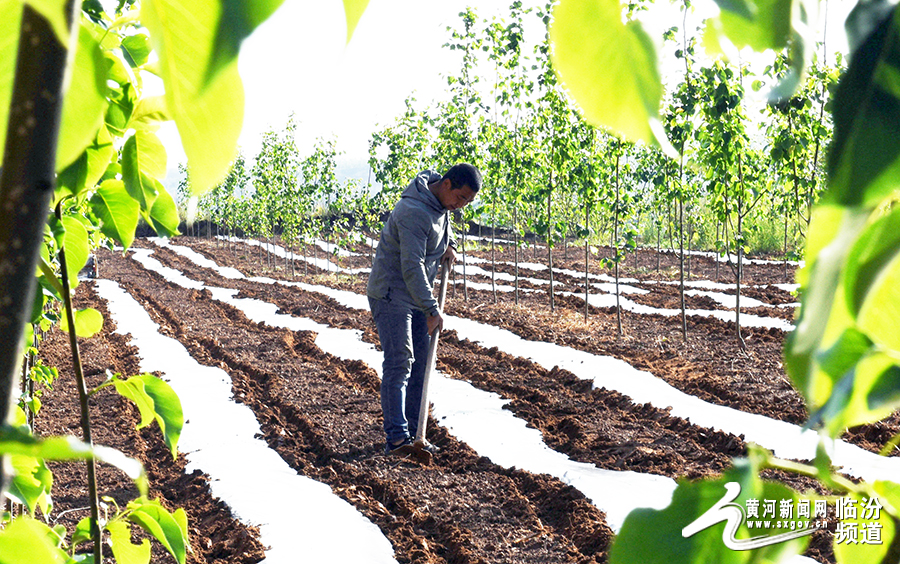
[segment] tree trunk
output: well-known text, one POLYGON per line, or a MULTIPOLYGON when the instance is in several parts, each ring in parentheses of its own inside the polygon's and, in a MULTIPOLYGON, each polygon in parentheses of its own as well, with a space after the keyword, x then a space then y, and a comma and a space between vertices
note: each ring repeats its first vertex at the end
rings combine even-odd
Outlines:
POLYGON ((552 249, 551 230, 551 209, 553 186, 553 172, 551 169, 550 176, 550 181, 547 199, 547 234, 546 239, 548 251, 549 278, 550 284, 549 289, 550 305, 551 311, 555 311, 554 288, 553 265, 552 249))
POLYGON ((615 181, 615 197, 614 220, 614 269, 616 300, 617 334, 620 339, 623 335, 623 329, 620 300, 619 281, 619 257, 618 234, 619 210, 619 169, 620 157, 617 153, 616 158, 615 181))
POLYGON ((519 245, 518 234, 518 204, 514 202, 513 213, 513 222, 514 244, 514 299, 517 306, 519 305, 519 256, 518 249, 519 245))
MULTIPOLYGON (((64 90, 63 86, 68 52, 60 45, 46 20, 27 4, 23 8, 19 46, 6 135, 6 143, 0 175, 0 303, 0 412, 6 421, 15 401, 25 323, 30 319, 36 283, 35 277, 46 221, 56 185, 55 164, 64 90)), ((72 44, 77 44, 77 19, 74 14, 80 12, 80 3, 68 2, 66 6, 72 44)), ((0 495, 7 490, 9 477, 7 473, 8 461, 5 456, 0 459, 0 495)))
MULTIPOLYGON (((584 316, 585 324, 588 320, 589 308, 589 255, 589 237, 585 235, 584 248, 585 270, 585 277, 584 316)), ((585 230, 588 234, 590 231, 590 206, 586 204, 585 211, 585 230)))

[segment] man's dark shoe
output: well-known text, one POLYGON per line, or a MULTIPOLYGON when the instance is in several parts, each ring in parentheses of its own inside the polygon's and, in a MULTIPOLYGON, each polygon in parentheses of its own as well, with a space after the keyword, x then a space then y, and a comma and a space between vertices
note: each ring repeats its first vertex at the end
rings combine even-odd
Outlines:
POLYGON ((406 438, 397 443, 386 442, 384 451, 386 455, 397 456, 405 456, 410 453, 413 441, 410 437, 406 437, 406 438))

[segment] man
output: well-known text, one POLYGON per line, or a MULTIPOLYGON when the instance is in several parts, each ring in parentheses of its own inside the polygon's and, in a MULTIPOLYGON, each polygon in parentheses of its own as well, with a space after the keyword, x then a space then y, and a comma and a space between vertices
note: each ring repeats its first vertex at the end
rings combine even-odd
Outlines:
POLYGON ((466 163, 453 165, 442 177, 431 169, 424 171, 415 177, 396 204, 382 231, 367 286, 367 294, 384 355, 381 398, 386 438, 385 453, 390 454, 413 442, 418 421, 426 361, 431 335, 442 326, 443 320, 433 293, 433 286, 440 262, 448 261, 451 266, 456 257, 450 222, 450 212, 464 207, 473 201, 481 187, 482 177, 476 167, 466 163))

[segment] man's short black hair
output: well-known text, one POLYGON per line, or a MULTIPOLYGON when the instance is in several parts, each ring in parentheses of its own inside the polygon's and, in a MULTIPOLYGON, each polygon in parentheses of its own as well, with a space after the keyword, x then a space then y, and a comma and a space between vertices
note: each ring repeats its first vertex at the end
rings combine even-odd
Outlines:
POLYGON ((444 175, 441 180, 449 179, 451 183, 451 189, 457 189, 467 185, 472 189, 473 193, 477 193, 481 189, 482 183, 482 176, 479 170, 474 166, 468 163, 458 163, 450 168, 444 175))

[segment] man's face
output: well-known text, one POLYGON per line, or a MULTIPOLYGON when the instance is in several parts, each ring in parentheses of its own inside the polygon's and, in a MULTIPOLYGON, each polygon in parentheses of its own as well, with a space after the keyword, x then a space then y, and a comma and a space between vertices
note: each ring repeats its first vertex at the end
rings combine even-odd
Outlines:
POLYGON ((471 203, 475 198, 477 194, 468 185, 464 185, 456 189, 451 189, 449 179, 441 187, 439 194, 439 199, 444 207, 451 211, 460 209, 471 203))

